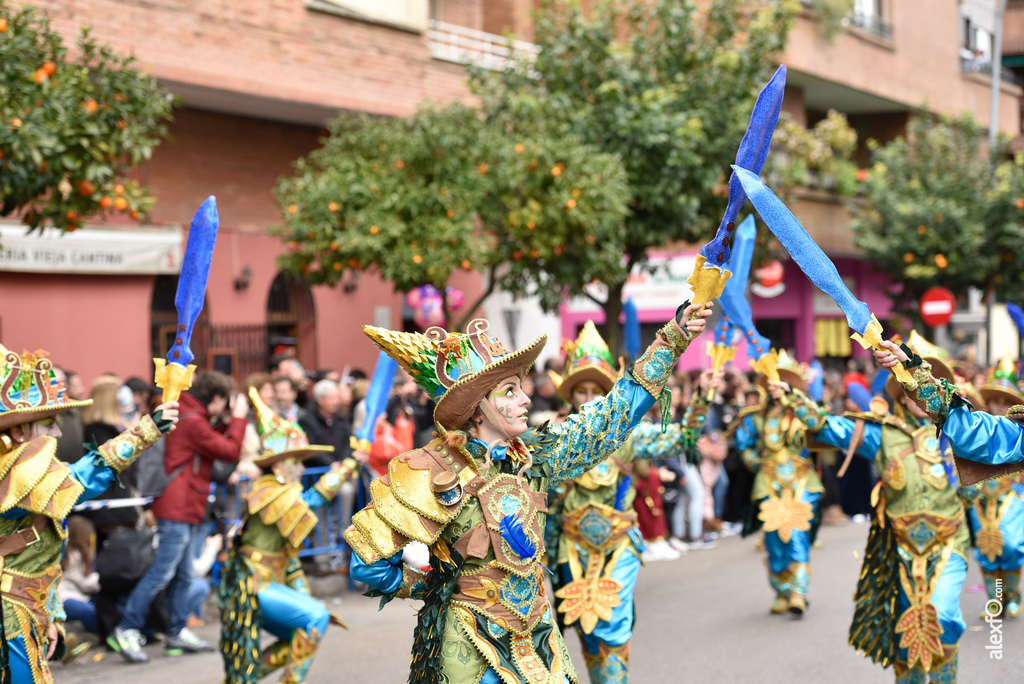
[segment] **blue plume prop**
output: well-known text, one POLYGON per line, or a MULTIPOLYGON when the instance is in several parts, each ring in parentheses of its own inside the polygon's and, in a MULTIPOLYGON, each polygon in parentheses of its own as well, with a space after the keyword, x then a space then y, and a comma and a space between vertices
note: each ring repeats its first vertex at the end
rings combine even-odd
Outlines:
POLYGON ((527 560, 534 558, 537 552, 536 545, 527 537, 521 518, 518 514, 516 515, 505 515, 500 522, 500 532, 503 539, 520 558, 527 560))
POLYGON ((808 391, 811 398, 817 402, 821 401, 824 385, 822 366, 818 360, 814 358, 809 365, 810 371, 808 379, 808 391))
POLYGON ((737 166, 733 166, 734 174, 740 181, 748 197, 759 215, 811 282, 834 300, 846 316, 849 327, 862 336, 873 318, 866 304, 856 298, 842 280, 834 264, 809 235, 796 218, 776 195, 760 181, 757 174, 737 166))
POLYGON ((716 330, 715 344, 728 344, 729 338, 725 326, 730 325, 740 331, 748 343, 747 354, 751 359, 756 360, 771 349, 771 342, 759 333, 753 323, 751 307, 745 296, 745 290, 748 278, 756 233, 756 224, 751 214, 735 229, 733 258, 728 265, 735 275, 726 282, 723 292, 719 300, 724 318, 728 318, 728 324, 723 320, 716 330))
POLYGON ((624 346, 627 353, 631 359, 637 358, 640 352, 641 338, 640 325, 637 308, 632 298, 628 298, 623 307, 624 315, 624 346))
POLYGON ((203 307, 210 267, 219 225, 219 220, 215 197, 210 195, 203 203, 193 217, 183 257, 175 300, 175 305, 178 315, 178 327, 175 343, 168 352, 168 362, 186 366, 194 360, 194 354, 189 347, 195 323, 203 307))
POLYGON ((1009 314, 1018 331, 1019 336, 1024 337, 1024 310, 1019 306, 1013 303, 1007 303, 1006 307, 1009 314))
MULTIPOLYGON (((742 139, 736 155, 736 166, 750 170, 759 175, 766 159, 777 123, 784 95, 787 69, 781 64, 770 81, 758 94, 747 129, 742 139)), ((720 266, 729 261, 732 247, 725 239, 730 237, 727 225, 734 222, 742 205, 746 202, 747 196, 744 188, 734 172, 729 179, 729 196, 727 208, 714 239, 703 247, 702 252, 708 264, 720 266), (722 259, 718 259, 718 255, 722 255, 722 259)))
POLYGON ((366 404, 366 413, 364 421, 356 436, 357 440, 365 440, 372 444, 374 440, 374 430, 378 417, 385 412, 389 401, 395 375, 399 364, 385 353, 380 352, 365 400, 366 404))
POLYGON ((885 369, 879 369, 872 380, 870 390, 873 395, 878 395, 884 392, 886 385, 891 374, 889 370, 885 369))
POLYGON ((623 506, 626 495, 632 483, 632 479, 629 475, 621 478, 617 487, 614 503, 615 510, 619 511, 623 511, 623 506))

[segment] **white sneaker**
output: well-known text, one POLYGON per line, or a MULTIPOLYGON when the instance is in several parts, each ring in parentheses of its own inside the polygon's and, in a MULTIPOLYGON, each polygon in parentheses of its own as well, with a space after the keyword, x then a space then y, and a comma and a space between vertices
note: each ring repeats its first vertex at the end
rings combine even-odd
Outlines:
POLYGON ((667 541, 672 548, 681 553, 686 553, 689 549, 689 545, 684 541, 676 537, 672 537, 667 541))
POLYGON ((681 557, 681 553, 674 549, 664 540, 660 540, 652 543, 651 546, 656 549, 656 551, 659 560, 675 560, 681 557))

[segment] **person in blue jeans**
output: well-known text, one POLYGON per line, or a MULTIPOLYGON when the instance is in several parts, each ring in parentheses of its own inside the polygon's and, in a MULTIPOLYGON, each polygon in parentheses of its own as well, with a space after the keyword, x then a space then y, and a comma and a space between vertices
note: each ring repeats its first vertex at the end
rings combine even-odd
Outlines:
POLYGON ((240 455, 249 406, 242 394, 232 398, 233 383, 229 377, 215 370, 198 375, 191 389, 181 395, 178 427, 167 442, 164 463, 165 473, 170 479, 163 493, 151 506, 157 520, 158 546, 151 564, 128 598, 120 624, 107 639, 108 645, 130 663, 146 663, 149 656, 141 649, 144 642, 140 630, 144 627, 151 603, 160 591, 166 588, 168 623, 164 654, 170 656, 214 650, 214 646, 202 640, 186 627, 189 608, 187 597, 193 575, 190 545, 200 529, 206 511, 213 463, 218 460, 236 462, 240 455), (220 420, 227 425, 216 428, 211 424, 220 420))

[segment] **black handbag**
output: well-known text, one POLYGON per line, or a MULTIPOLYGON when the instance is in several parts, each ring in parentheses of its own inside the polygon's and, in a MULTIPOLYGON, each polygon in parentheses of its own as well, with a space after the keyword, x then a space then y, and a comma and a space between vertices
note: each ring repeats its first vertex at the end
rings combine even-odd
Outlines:
POLYGON ((97 553, 96 567, 101 585, 104 591, 118 593, 129 593, 146 571, 155 554, 154 544, 155 530, 144 526, 140 528, 128 527, 119 527, 110 532, 97 553))

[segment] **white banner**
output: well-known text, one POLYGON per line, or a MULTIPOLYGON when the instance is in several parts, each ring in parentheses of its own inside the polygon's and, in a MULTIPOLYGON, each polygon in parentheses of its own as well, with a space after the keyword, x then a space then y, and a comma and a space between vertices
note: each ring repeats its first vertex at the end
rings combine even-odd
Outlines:
POLYGON ((0 271, 47 273, 130 274, 174 274, 179 272, 183 249, 181 227, 122 230, 85 228, 62 235, 59 230, 50 228, 27 235, 27 228, 22 225, 0 223, 0 271))
MULTIPOLYGON (((672 254, 657 253, 651 254, 645 267, 634 266, 623 289, 623 301, 631 297, 639 310, 673 310, 691 294, 687 280, 692 272, 696 262, 697 253, 672 254)), ((568 302, 568 309, 573 312, 587 312, 602 310, 594 301, 586 297, 578 297, 568 302)), ((600 301, 607 301, 608 291, 605 285, 597 283, 585 287, 586 291, 600 301)))

